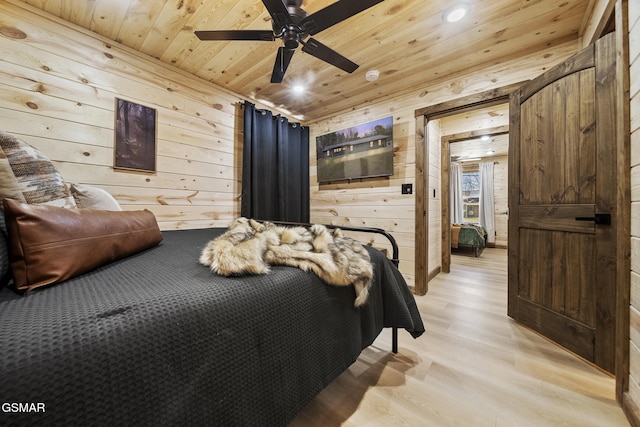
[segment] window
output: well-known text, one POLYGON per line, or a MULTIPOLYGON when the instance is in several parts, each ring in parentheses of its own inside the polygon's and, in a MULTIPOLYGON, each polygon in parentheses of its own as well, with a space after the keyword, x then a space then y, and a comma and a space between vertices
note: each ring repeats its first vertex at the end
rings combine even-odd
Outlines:
POLYGON ((462 177, 463 205, 464 222, 472 222, 476 223, 479 222, 479 209, 480 187, 480 171, 474 168, 474 170, 463 170, 462 177))

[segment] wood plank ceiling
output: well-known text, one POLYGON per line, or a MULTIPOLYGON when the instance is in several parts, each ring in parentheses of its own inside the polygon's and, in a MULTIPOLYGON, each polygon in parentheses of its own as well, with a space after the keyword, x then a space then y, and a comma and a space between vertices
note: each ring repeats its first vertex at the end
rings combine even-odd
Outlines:
MULTIPOLYGON (((470 14, 455 25, 443 22, 443 12, 455 2, 451 0, 387 0, 314 36, 318 40, 361 66, 351 75, 297 49, 282 84, 271 84, 270 79, 277 50, 281 42, 212 41, 202 42, 194 35, 193 30, 271 29, 270 17, 261 0, 21 0, 26 3, 226 88, 249 99, 264 101, 304 122, 309 122, 370 103, 413 91, 428 91, 430 86, 444 79, 462 75, 470 69, 478 69, 572 41, 579 41, 595 0, 460 0, 472 6, 470 14), (365 72, 372 69, 380 70, 380 78, 374 82, 365 81, 365 72), (295 94, 292 89, 295 84, 303 84, 308 88, 304 94, 295 94)), ((331 4, 335 0, 303 0, 302 8, 311 14, 331 4)))

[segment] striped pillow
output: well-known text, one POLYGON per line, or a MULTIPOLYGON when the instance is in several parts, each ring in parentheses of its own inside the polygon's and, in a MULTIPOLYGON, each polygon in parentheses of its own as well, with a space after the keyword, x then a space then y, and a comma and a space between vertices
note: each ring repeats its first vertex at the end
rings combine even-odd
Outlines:
POLYGON ((30 204, 44 204, 70 208, 76 208, 77 206, 62 177, 48 157, 16 136, 0 130, 0 199, 8 198, 30 204))

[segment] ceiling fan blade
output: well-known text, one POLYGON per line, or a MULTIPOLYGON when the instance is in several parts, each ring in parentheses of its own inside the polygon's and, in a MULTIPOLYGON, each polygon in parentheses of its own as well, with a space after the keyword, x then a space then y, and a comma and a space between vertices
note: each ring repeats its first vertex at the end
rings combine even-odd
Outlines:
POLYGON ((205 30, 203 31, 194 31, 195 35, 201 40, 205 41, 212 40, 240 40, 263 41, 274 41, 275 37, 272 30, 205 30))
POLYGON ((278 51, 271 78, 271 83, 281 83, 294 53, 295 53, 295 49, 288 49, 284 47, 280 47, 278 51))
POLYGON ((312 38, 311 38, 306 42, 301 50, 347 72, 351 73, 357 69, 359 65, 351 61, 325 45, 312 38))
POLYGON ((340 0, 312 14, 301 20, 299 25, 310 35, 314 35, 375 5, 382 2, 384 0, 340 0))
POLYGON ((286 6, 282 0, 261 0, 268 11, 274 23, 274 27, 279 28, 293 23, 290 15, 288 10, 286 6))

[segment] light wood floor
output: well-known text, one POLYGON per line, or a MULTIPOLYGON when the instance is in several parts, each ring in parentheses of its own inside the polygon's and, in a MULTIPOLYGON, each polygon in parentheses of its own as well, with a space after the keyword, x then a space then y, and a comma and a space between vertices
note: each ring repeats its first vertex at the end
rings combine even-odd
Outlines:
POLYGON ((416 298, 426 327, 426 333, 415 341, 405 330, 399 333, 399 354, 390 353, 390 333, 386 329, 372 346, 364 350, 358 360, 310 403, 289 427, 330 426, 557 426, 629 426, 628 422, 615 400, 614 379, 508 318, 506 314, 507 296, 506 249, 486 249, 479 259, 462 255, 453 255, 451 273, 439 275, 430 282, 428 295, 416 298))

